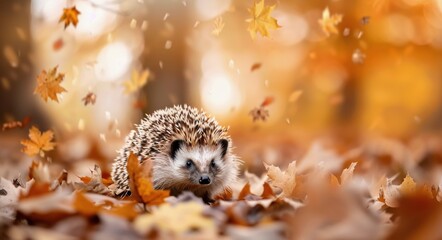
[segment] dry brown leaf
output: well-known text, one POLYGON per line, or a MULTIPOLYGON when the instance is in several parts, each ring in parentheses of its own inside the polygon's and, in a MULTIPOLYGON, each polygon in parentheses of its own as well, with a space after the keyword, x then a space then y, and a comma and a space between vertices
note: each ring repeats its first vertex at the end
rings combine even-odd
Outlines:
POLYGON ((34 94, 39 94, 44 101, 47 102, 48 97, 49 98, 57 102, 58 102, 58 98, 57 94, 59 94, 63 92, 68 92, 64 88, 59 85, 63 81, 64 77, 64 73, 58 73, 57 75, 57 70, 58 66, 56 66, 48 71, 44 70, 41 73, 37 78, 37 85, 34 91, 34 94))
POLYGON ((293 162, 289 164, 287 168, 284 172, 279 169, 281 168, 271 165, 266 165, 267 173, 268 177, 272 180, 270 185, 272 185, 281 189, 282 189, 282 196, 289 197, 293 195, 296 185, 296 161, 293 161, 293 162))
POLYGON ((21 143, 25 147, 21 150, 25 153, 30 156, 34 156, 38 154, 42 157, 44 157, 44 152, 53 150, 55 146, 55 144, 52 140, 54 135, 52 131, 50 130, 46 131, 42 134, 40 131, 37 127, 33 126, 29 131, 29 139, 31 140, 26 139, 21 141, 21 143))
POLYGON ((255 39, 258 33, 265 37, 269 37, 269 29, 276 29, 282 27, 278 24, 276 19, 270 16, 276 5, 270 6, 265 6, 264 0, 259 1, 261 2, 255 2, 253 6, 248 10, 252 18, 245 20, 249 23, 248 30, 252 38, 255 39))
POLYGON ((329 9, 327 8, 325 8, 322 13, 322 18, 318 20, 319 23, 322 28, 324 33, 328 36, 330 36, 332 34, 338 34, 339 30, 338 32, 337 26, 342 20, 343 16, 340 14, 335 14, 331 15, 329 9))
POLYGON ((94 103, 95 105, 96 99, 96 94, 92 92, 89 92, 83 99, 82 97, 82 101, 84 101, 84 105, 87 106, 89 104, 93 105, 94 103))
POLYGON ((110 185, 108 180, 102 178, 102 173, 101 168, 97 165, 95 165, 93 170, 91 170, 91 177, 87 176, 79 177, 82 182, 78 182, 74 183, 75 188, 89 192, 97 193, 107 195, 109 195, 113 192, 107 187, 110 185))
POLYGON ((252 72, 257 70, 261 68, 262 64, 260 63, 255 63, 251 66, 250 71, 252 72))
POLYGON ((251 194, 250 188, 250 184, 248 182, 242 189, 240 193, 239 192, 238 200, 244 200, 247 196, 251 194))
POLYGON ((76 27, 78 23, 78 15, 82 13, 76 9, 76 6, 74 6, 70 8, 65 8, 63 9, 63 13, 59 20, 59 22, 63 22, 64 23, 64 27, 65 29, 71 24, 75 26, 76 27))

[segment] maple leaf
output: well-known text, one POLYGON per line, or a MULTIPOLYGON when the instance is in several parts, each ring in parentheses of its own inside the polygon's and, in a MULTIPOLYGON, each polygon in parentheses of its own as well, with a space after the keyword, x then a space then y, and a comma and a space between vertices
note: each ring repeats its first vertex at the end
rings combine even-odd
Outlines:
POLYGON ((164 199, 169 196, 169 190, 155 190, 152 183, 150 179, 143 176, 143 172, 149 172, 151 169, 144 169, 140 167, 139 160, 135 154, 131 153, 129 156, 127 163, 127 169, 129 176, 129 182, 131 193, 138 201, 150 205, 158 205, 164 202, 164 199))
POLYGON ((150 74, 149 70, 146 69, 141 72, 139 72, 135 70, 132 71, 131 79, 128 80, 123 83, 123 85, 125 88, 125 93, 128 94, 132 93, 136 91, 142 87, 147 83, 150 74))
POLYGON ((84 105, 87 106, 89 104, 93 104, 91 105, 95 104, 96 100, 96 96, 93 92, 89 92, 83 99, 82 97, 82 101, 84 101, 84 105))
POLYGON ((48 98, 49 98, 57 102, 58 102, 58 99, 57 94, 64 92, 68 92, 64 88, 59 85, 63 81, 64 77, 64 73, 58 73, 57 75, 57 70, 58 66, 55 66, 55 67, 51 69, 47 72, 44 69, 41 73, 37 78, 37 85, 34 91, 34 94, 38 93, 43 99, 46 103, 48 98))
POLYGON ((330 15, 330 11, 329 10, 327 6, 322 13, 322 18, 318 20, 318 21, 324 32, 327 36, 330 36, 332 34, 338 34, 338 31, 337 26, 342 20, 343 16, 340 14, 336 14, 330 15))
POLYGON ((29 139, 31 140, 26 139, 21 141, 21 144, 24 145, 23 152, 30 156, 34 156, 38 154, 42 157, 44 157, 44 152, 53 150, 55 146, 55 142, 51 142, 53 138, 54 134, 51 130, 45 131, 43 134, 37 127, 33 126, 29 131, 29 139))
POLYGON ((219 35, 222 31, 224 28, 225 24, 221 16, 219 17, 217 17, 214 22, 214 29, 212 30, 212 34, 216 36, 220 36, 219 35))
POLYGON ((263 36, 268 37, 269 35, 269 29, 276 29, 282 27, 278 25, 278 24, 276 19, 270 16, 276 5, 270 6, 265 6, 264 0, 259 1, 261 2, 255 2, 252 8, 248 9, 249 13, 251 14, 251 18, 245 21, 249 23, 248 30, 253 40, 256 38, 256 34, 259 33, 263 36))
POLYGON ((267 172, 268 177, 272 180, 272 185, 282 189, 282 195, 285 196, 291 196, 293 193, 295 189, 296 185, 296 161, 293 161, 293 162, 289 164, 285 172, 281 171, 279 167, 276 167, 272 165, 265 165, 267 172))
POLYGON ((65 29, 71 24, 75 26, 76 28, 78 21, 78 15, 82 13, 76 9, 76 6, 74 6, 70 8, 65 8, 63 9, 63 13, 59 20, 59 22, 64 22, 64 27, 65 29))

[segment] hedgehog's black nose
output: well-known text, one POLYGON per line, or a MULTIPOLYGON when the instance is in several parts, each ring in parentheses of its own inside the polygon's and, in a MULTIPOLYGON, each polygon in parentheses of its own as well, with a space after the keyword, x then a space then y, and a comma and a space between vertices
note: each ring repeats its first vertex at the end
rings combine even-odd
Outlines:
POLYGON ((209 177, 210 176, 204 175, 200 177, 199 182, 201 184, 205 184, 203 185, 210 184, 211 181, 209 177))

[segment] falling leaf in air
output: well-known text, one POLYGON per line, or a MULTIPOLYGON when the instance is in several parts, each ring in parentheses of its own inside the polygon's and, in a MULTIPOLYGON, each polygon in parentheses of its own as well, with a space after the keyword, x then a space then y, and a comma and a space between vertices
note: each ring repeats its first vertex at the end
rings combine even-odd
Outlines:
POLYGON ((78 15, 81 14, 76 8, 76 6, 74 6, 70 8, 65 8, 63 9, 63 13, 59 20, 59 22, 64 22, 64 27, 65 29, 71 24, 75 26, 76 28, 78 21, 78 15))
POLYGON ((342 20, 343 16, 340 14, 336 14, 330 15, 330 12, 328 8, 325 8, 322 14, 322 18, 318 20, 318 21, 324 32, 327 36, 330 36, 332 34, 338 34, 338 31, 337 26, 342 20))
POLYGON ((261 2, 255 2, 252 8, 248 9, 249 13, 251 14, 251 18, 250 18, 245 21, 249 23, 248 30, 253 40, 256 38, 257 33, 259 33, 263 36, 268 37, 269 35, 269 29, 276 29, 282 27, 278 24, 276 19, 270 16, 276 5, 270 6, 265 6, 264 0, 259 1, 261 2))
POLYGON ((22 140, 21 143, 24 147, 22 151, 28 155, 33 156, 38 154, 42 157, 44 156, 44 152, 53 150, 55 146, 55 144, 52 140, 54 135, 52 131, 50 130, 44 132, 44 133, 40 132, 40 131, 37 127, 33 126, 29 131, 29 139, 22 140))
POLYGON ((360 49, 356 49, 352 54, 352 62, 356 64, 360 64, 364 63, 364 61, 366 57, 366 56, 360 49))
POLYGON ((58 98, 57 94, 59 94, 63 92, 68 92, 59 84, 63 81, 64 77, 64 73, 57 73, 57 70, 58 66, 56 66, 48 71, 44 70, 43 70, 37 78, 37 85, 34 91, 34 94, 39 94, 46 103, 48 98, 49 98, 57 102, 58 102, 58 98))
POLYGON ((262 64, 258 62, 256 63, 254 63, 251 67, 250 71, 252 72, 257 70, 261 68, 262 64))
POLYGON ((222 17, 220 16, 216 18, 214 22, 214 29, 212 30, 212 34, 216 36, 220 36, 219 35, 222 31, 224 28, 225 24, 222 17))
POLYGON ((92 92, 89 92, 83 99, 82 97, 82 101, 84 101, 84 105, 87 106, 89 104, 93 105, 94 103, 95 105, 96 99, 96 94, 92 92))
POLYGON ((60 50, 63 47, 64 43, 63 39, 61 38, 57 39, 53 44, 53 50, 56 51, 60 50))
POLYGON ((12 121, 4 123, 3 123, 2 127, 2 131, 4 131, 10 129, 18 128, 18 127, 22 128, 27 125, 30 121, 30 117, 26 117, 21 121, 12 121))
POLYGON ((369 24, 370 20, 370 17, 368 16, 363 16, 360 21, 361 25, 365 25, 369 24))
POLYGON ((274 97, 270 96, 268 96, 268 98, 267 96, 261 104, 261 107, 265 107, 269 105, 274 102, 274 97))
MULTIPOLYGON (((156 190, 153 188, 153 184, 150 179, 142 175, 151 170, 140 167, 139 160, 135 154, 131 153, 128 158, 127 164, 127 168, 129 179, 129 183, 132 195, 140 202, 150 205, 159 205, 163 203, 165 198, 169 196, 169 190, 156 190)), ((144 161, 150 161, 149 159, 144 161)))
POLYGON ((123 84, 125 88, 125 93, 128 94, 132 93, 138 90, 144 86, 147 83, 150 73, 147 69, 140 72, 135 70, 132 71, 131 79, 128 80, 123 83, 123 84))
POLYGON ((269 112, 267 108, 266 107, 270 105, 270 104, 274 102, 274 97, 270 96, 266 97, 259 107, 257 107, 251 110, 249 113, 252 117, 254 122, 255 121, 260 120, 265 121, 269 116, 269 112))

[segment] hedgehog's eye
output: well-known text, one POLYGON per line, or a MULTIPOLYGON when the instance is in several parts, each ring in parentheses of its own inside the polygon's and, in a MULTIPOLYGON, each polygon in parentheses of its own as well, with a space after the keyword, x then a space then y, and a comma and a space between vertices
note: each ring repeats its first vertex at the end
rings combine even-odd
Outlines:
POLYGON ((186 163, 186 167, 188 168, 192 167, 193 163, 193 161, 189 159, 188 159, 186 163))
POLYGON ((212 168, 215 168, 216 166, 215 159, 212 159, 211 162, 211 164, 210 164, 212 168))

